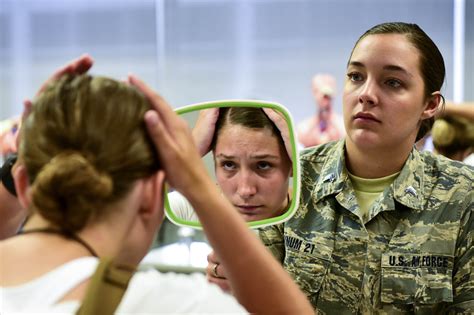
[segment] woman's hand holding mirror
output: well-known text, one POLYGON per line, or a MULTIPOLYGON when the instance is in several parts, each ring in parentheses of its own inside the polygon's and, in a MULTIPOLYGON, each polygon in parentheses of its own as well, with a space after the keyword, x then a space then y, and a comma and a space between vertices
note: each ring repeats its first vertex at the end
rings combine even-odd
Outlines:
POLYGON ((217 285, 225 292, 232 294, 232 289, 229 281, 227 278, 227 274, 224 265, 222 265, 215 252, 211 252, 207 257, 208 263, 206 270, 206 276, 208 281, 217 285))
POLYGON ((192 131, 192 134, 197 147, 202 157, 206 155, 211 149, 211 144, 214 136, 215 126, 218 119, 219 113, 219 108, 208 108, 200 111, 195 125, 192 131))

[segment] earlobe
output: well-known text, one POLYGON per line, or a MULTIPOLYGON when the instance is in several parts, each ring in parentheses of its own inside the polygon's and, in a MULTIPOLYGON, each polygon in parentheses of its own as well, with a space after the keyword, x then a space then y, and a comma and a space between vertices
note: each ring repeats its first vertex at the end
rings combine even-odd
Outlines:
POLYGON ((161 170, 162 171, 158 171, 155 175, 155 190, 156 194, 155 197, 154 206, 159 212, 163 213, 164 209, 164 204, 165 184, 165 172, 161 170))
POLYGON ((164 171, 158 171, 147 179, 145 180, 143 196, 141 209, 140 211, 142 215, 149 216, 153 216, 159 213, 163 213, 164 201, 164 190, 165 176, 164 171))
POLYGON ((439 90, 435 92, 433 92, 426 102, 424 111, 423 112, 421 117, 424 121, 424 119, 428 119, 435 116, 435 115, 438 111, 444 102, 444 98, 439 90))

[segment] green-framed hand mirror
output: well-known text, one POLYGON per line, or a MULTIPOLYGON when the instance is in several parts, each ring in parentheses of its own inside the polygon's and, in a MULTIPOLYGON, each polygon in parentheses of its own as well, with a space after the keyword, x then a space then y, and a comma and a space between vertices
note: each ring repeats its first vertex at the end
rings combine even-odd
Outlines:
MULTIPOLYGON (((277 103, 255 100, 222 100, 189 105, 176 109, 177 113, 189 123, 194 139, 210 175, 222 193, 223 198, 227 198, 252 228, 262 227, 283 222, 289 219, 297 209, 300 191, 300 167, 293 121, 291 115, 285 107, 277 103)), ((196 213, 184 196, 169 187, 165 202, 167 217, 175 224, 200 229, 201 225, 196 213)))

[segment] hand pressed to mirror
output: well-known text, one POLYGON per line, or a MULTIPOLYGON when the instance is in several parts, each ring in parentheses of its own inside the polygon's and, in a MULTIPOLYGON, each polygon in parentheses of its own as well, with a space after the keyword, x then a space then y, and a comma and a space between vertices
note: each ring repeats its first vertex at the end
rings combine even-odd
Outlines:
MULTIPOLYGON (((220 101, 192 106, 193 110, 199 110, 197 121, 193 129, 193 136, 200 151, 204 157, 210 150, 213 156, 209 167, 214 173, 216 181, 223 194, 252 226, 260 226, 277 223, 288 219, 296 205, 297 184, 290 182, 291 178, 296 180, 298 172, 298 166, 294 162, 296 153, 291 119, 286 110, 278 104, 258 101, 220 101)), ((169 210, 168 215, 172 221, 178 224, 199 227, 198 219, 194 211, 185 198, 175 191, 168 195, 169 210)))

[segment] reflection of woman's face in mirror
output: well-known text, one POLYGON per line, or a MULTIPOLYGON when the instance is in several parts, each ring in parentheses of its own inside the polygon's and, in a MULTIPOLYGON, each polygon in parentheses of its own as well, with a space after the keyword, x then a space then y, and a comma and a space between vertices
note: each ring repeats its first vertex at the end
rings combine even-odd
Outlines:
POLYGON ((242 125, 226 122, 217 133, 214 151, 215 167, 217 181, 223 193, 240 212, 246 221, 260 220, 280 215, 288 207, 288 198, 289 180, 291 173, 291 162, 279 135, 274 134, 274 131, 269 128, 249 128, 242 125))

